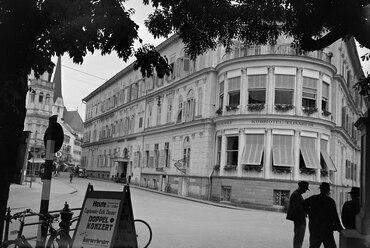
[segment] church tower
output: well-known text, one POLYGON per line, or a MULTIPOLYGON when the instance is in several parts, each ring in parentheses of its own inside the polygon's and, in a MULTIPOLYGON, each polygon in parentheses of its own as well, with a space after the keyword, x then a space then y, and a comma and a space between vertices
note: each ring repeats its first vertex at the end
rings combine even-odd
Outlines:
POLYGON ((57 63, 56 68, 54 74, 53 82, 54 88, 54 92, 53 103, 54 101, 53 110, 53 115, 58 115, 58 120, 57 120, 59 123, 62 122, 63 117, 64 113, 64 107, 65 109, 62 93, 62 87, 61 68, 61 57, 59 57, 57 63))

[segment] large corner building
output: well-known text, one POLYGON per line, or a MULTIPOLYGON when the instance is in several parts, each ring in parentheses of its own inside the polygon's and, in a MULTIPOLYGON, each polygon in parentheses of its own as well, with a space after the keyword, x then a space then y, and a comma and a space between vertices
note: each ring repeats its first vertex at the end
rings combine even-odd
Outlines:
POLYGON ((282 38, 274 45, 263 45, 247 46, 236 41, 229 53, 222 47, 198 57, 193 62, 184 51, 184 45, 178 36, 174 35, 158 46, 157 50, 168 58, 173 70, 171 75, 161 79, 157 77, 145 78, 130 65, 84 98, 86 109, 82 160, 90 176, 108 179, 117 178, 129 179, 134 184, 185 196, 228 202, 234 204, 282 209, 292 190, 296 189, 298 180, 309 180, 313 192, 317 191, 319 182, 329 182, 333 187, 332 195, 340 207, 346 199, 350 186, 359 186, 360 168, 360 134, 353 125, 366 109, 364 101, 353 87, 363 73, 354 40, 339 41, 320 51, 298 54, 290 45, 291 40, 282 38))

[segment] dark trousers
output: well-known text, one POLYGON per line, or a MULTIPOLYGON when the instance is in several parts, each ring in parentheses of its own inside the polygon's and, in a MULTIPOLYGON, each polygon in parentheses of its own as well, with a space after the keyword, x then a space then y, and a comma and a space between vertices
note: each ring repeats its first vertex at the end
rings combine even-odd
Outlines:
POLYGON ((293 248, 301 248, 303 243, 306 227, 306 222, 296 222, 295 220, 294 225, 294 233, 293 244, 293 248))
POLYGON ((320 246, 323 242, 324 248, 335 248, 337 247, 334 239, 333 233, 332 231, 328 232, 317 232, 319 231, 311 232, 310 230, 310 244, 309 248, 320 248, 320 246))

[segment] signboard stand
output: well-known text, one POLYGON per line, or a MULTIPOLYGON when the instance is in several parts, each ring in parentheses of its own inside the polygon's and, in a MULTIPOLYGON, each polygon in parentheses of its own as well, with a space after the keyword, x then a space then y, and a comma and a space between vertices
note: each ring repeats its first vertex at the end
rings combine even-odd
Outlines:
POLYGON ((89 184, 86 193, 76 230, 74 233, 73 242, 73 247, 94 248, 103 248, 107 247, 111 248, 115 247, 130 248, 138 248, 137 244, 131 200, 129 187, 128 185, 124 186, 123 192, 101 191, 94 191, 93 186, 89 184))

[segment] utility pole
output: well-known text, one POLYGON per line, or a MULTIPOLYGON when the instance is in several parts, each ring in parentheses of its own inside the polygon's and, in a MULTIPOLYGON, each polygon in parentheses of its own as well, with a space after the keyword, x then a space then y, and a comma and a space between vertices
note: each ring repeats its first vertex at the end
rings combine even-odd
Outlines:
MULTIPOLYGON (((40 206, 40 213, 44 215, 48 213, 49 208, 49 204, 51 183, 53 162, 55 152, 59 151, 60 148, 63 142, 64 135, 63 130, 59 123, 57 123, 57 115, 49 117, 49 124, 48 128, 45 133, 44 139, 44 143, 46 150, 46 154, 44 175, 42 189, 41 201, 40 206)), ((39 225, 37 236, 36 247, 38 248, 42 248, 45 246, 46 236, 47 238, 48 227, 44 225, 39 225)), ((40 222, 46 221, 40 216, 40 222)))
MULTIPOLYGON (((34 170, 35 164, 34 166, 35 155, 36 155, 34 151, 33 152, 33 158, 32 156, 33 161, 31 167, 31 177, 30 184, 30 188, 32 188, 32 184, 34 177, 34 170)), ((37 129, 35 132, 34 141, 34 146, 35 144, 34 148, 35 148, 37 140, 37 129)))

